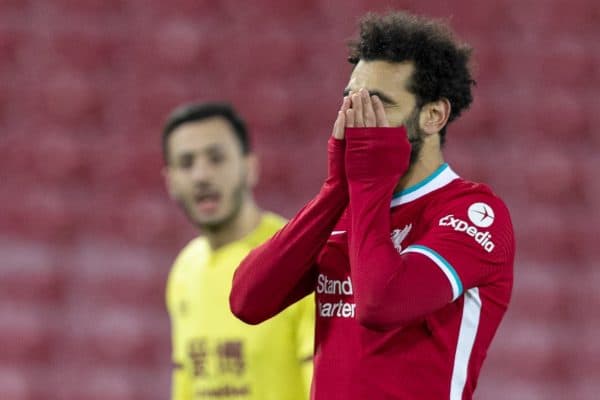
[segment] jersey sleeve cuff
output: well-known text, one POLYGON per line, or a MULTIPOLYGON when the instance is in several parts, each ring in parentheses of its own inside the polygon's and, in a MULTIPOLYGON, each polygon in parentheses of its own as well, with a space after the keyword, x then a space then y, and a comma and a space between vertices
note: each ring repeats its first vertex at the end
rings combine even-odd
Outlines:
POLYGON ((402 251, 402 254, 409 253, 417 253, 426 256, 438 266, 447 278, 451 287, 453 295, 452 301, 454 301, 463 294, 463 286, 458 274, 451 264, 447 261, 437 252, 425 246, 419 245, 411 245, 402 251))

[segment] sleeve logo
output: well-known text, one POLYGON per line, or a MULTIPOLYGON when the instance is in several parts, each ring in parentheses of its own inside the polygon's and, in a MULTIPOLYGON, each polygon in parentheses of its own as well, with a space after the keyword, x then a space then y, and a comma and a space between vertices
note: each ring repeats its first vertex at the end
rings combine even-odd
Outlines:
POLYGON ((494 221, 495 215, 493 210, 490 206, 482 202, 478 202, 471 205, 468 210, 468 216, 472 223, 478 227, 486 228, 492 225, 494 221))
POLYGON ((490 206, 484 203, 473 203, 468 210, 468 217, 472 224, 451 214, 447 215, 439 220, 439 226, 446 227, 451 227, 454 231, 464 233, 474 239, 486 252, 490 253, 495 249, 495 244, 492 240, 492 233, 477 228, 486 228, 492 225, 494 221, 494 213, 490 206))

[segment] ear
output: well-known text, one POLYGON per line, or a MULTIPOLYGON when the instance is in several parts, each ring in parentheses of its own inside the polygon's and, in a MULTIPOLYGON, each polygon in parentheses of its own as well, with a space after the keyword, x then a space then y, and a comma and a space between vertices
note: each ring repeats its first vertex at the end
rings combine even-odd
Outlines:
POLYGON ((451 110, 451 105, 448 99, 443 98, 437 101, 428 103, 422 107, 420 115, 420 124, 421 128, 427 135, 431 135, 439 133, 447 123, 451 110))
POLYGON ((175 192, 174 185, 172 181, 172 177, 170 172, 171 172, 168 166, 162 167, 161 174, 163 177, 166 189, 170 197, 173 199, 175 198, 175 192))
POLYGON ((257 184, 259 179, 260 171, 260 167, 259 162, 257 157, 253 152, 245 156, 245 161, 246 165, 248 185, 250 188, 254 188, 257 184))

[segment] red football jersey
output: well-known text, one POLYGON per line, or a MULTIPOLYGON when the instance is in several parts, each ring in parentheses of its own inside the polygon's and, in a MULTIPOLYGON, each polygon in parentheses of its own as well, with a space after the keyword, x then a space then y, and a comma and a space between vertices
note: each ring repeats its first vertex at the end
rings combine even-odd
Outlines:
POLYGON ((348 235, 351 228, 348 211, 343 215, 317 261, 318 272, 316 286, 317 316, 313 399, 439 399, 462 400, 471 399, 483 360, 493 336, 507 308, 511 293, 514 251, 513 232, 509 214, 503 202, 485 186, 468 182, 458 177, 446 163, 427 180, 394 196, 391 205, 391 226, 390 239, 399 254, 415 253, 425 256, 437 266, 445 278, 452 297, 452 302, 424 317, 390 330, 375 330, 364 327, 357 320, 348 250, 348 235))
POLYGON ((392 196, 395 187, 408 166, 410 147, 404 128, 346 128, 346 141, 329 139, 329 175, 319 194, 310 202, 275 236, 251 252, 236 271, 230 298, 231 311, 242 320, 255 324, 268 319, 310 292, 316 291, 317 314, 313 384, 311 391, 313 400, 441 400, 471 400, 486 352, 508 305, 512 288, 514 253, 514 235, 509 213, 502 201, 485 186, 460 179, 446 163, 420 183, 392 196))

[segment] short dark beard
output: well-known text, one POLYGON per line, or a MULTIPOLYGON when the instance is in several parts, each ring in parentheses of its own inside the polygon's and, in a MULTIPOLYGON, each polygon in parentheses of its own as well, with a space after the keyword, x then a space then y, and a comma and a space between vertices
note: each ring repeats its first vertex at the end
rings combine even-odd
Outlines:
POLYGON ((248 186, 244 179, 234 190, 232 195, 233 207, 232 211, 222 219, 211 223, 202 223, 195 220, 193 211, 189 208, 183 200, 179 197, 176 201, 188 219, 195 227, 201 231, 215 233, 219 232, 228 226, 234 221, 236 220, 240 213, 243 205, 246 190, 248 186))
POLYGON ((216 233, 222 230, 230 225, 234 221, 235 221, 240 214, 243 205, 244 199, 244 195, 246 190, 246 186, 243 182, 235 188, 232 195, 233 207, 232 211, 222 219, 211 223, 201 224, 197 223, 196 226, 200 229, 207 232, 216 233))
POLYGON ((409 141, 411 145, 410 166, 412 166, 418 159, 421 153, 424 141, 425 134, 423 130, 419 127, 419 116, 421 111, 419 107, 415 107, 409 116, 405 120, 403 123, 407 131, 409 141))

